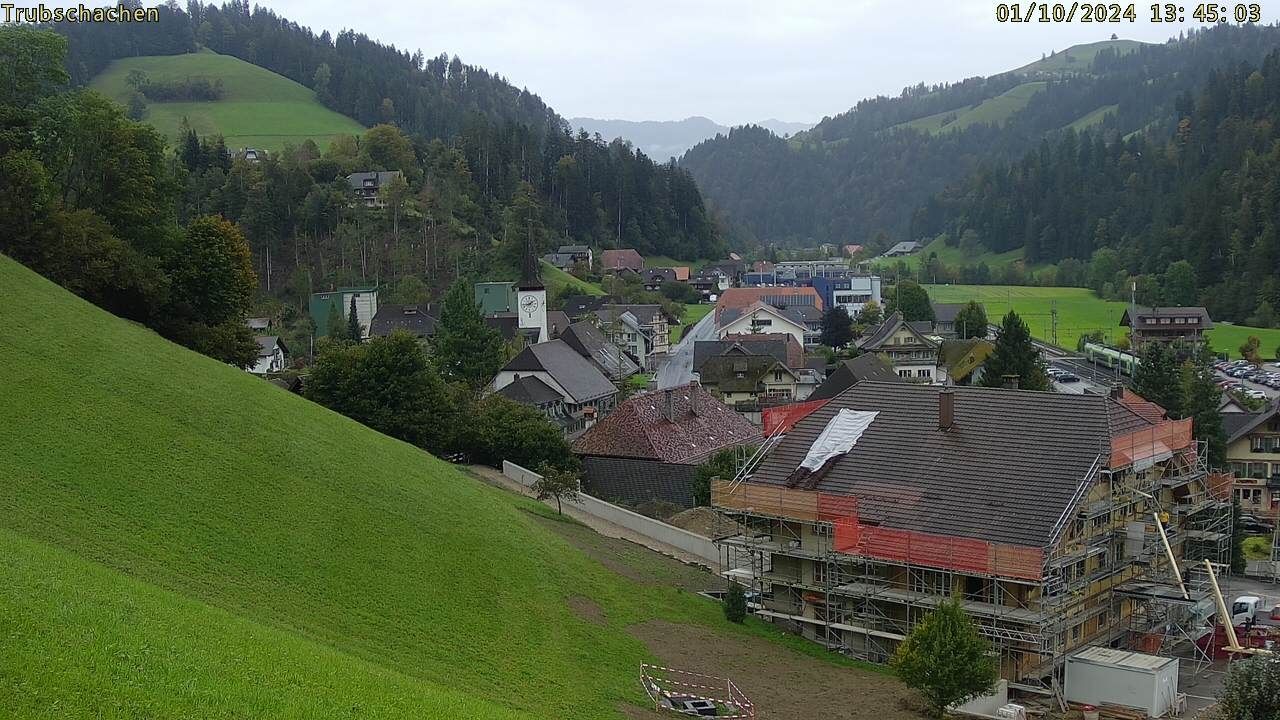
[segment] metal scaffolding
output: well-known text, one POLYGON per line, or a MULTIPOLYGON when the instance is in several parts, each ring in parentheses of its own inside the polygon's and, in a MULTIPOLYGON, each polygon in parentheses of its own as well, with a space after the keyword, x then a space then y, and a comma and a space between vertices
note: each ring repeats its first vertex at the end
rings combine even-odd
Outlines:
POLYGON ((719 540, 723 575, 747 586, 757 613, 841 652, 873 662, 885 662, 916 623, 945 600, 956 597, 1000 655, 1001 674, 1025 688, 1055 692, 1067 653, 1090 644, 1123 645, 1161 654, 1188 653, 1195 657, 1197 626, 1207 591, 1192 568, 1203 558, 1219 564, 1230 561, 1231 503, 1211 492, 1203 447, 1190 439, 1189 423, 1136 437, 1124 436, 1102 451, 1044 547, 1030 548, 862 525, 858 520, 858 498, 750 482, 748 467, 732 481, 712 481, 713 507, 738 522, 736 534, 719 540), (1188 567, 1170 568, 1170 555, 1188 567))

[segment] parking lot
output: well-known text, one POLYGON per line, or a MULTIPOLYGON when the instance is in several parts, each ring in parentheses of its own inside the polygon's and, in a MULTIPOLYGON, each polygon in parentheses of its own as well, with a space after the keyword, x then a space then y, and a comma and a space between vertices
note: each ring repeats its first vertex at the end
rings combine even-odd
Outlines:
POLYGON ((1215 362, 1215 372, 1220 379, 1219 385, 1225 391, 1239 392, 1247 397, 1259 400, 1269 400, 1280 395, 1280 367, 1275 363, 1264 363, 1261 367, 1257 367, 1243 360, 1215 362))

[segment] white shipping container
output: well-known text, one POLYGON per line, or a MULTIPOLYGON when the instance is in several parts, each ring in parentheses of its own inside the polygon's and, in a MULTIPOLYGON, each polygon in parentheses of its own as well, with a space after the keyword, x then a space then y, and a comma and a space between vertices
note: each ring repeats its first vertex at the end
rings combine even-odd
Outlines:
POLYGON ((1160 718, 1176 709, 1178 692, 1178 660, 1105 647, 1089 647, 1069 657, 1066 664, 1065 694, 1067 701, 1094 705, 1111 704, 1144 710, 1150 718, 1160 718))

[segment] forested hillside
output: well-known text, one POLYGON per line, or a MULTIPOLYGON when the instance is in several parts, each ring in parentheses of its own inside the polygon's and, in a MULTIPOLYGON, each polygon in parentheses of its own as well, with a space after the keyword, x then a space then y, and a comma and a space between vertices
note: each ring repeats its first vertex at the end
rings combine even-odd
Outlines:
POLYGON ((217 138, 183 138, 178 182, 184 189, 179 216, 216 212, 240 224, 253 245, 255 268, 269 290, 279 291, 287 278, 296 292, 350 282, 389 281, 404 277, 439 288, 457 274, 482 273, 499 276, 515 271, 513 247, 532 237, 537 252, 561 241, 635 247, 643 253, 685 258, 721 256, 724 245, 689 174, 673 164, 659 164, 621 142, 602 144, 582 134, 574 135, 563 120, 534 94, 511 86, 503 77, 443 55, 429 58, 385 45, 353 31, 318 35, 263 8, 236 1, 219 6, 190 3, 184 11, 168 6, 158 27, 148 25, 146 35, 121 24, 55 26, 70 41, 68 65, 73 82, 86 82, 115 58, 187 52, 203 47, 259 65, 311 88, 325 106, 374 128, 365 136, 321 147, 307 142, 256 164, 234 160, 217 138), (402 170, 408 181, 384 211, 348 207, 345 174, 368 170, 402 170))
POLYGON ((1280 208, 1280 51, 1276 51, 1258 65, 1239 63, 1211 71, 1196 94, 1182 93, 1175 102, 1177 126, 1166 132, 1118 138, 1102 130, 1066 133, 1011 164, 986 170, 938 198, 920 223, 921 230, 1000 250, 1023 246, 1030 262, 1057 262, 1069 258, 1090 263, 1088 282, 1104 295, 1128 299, 1130 275, 1138 285, 1138 302, 1204 303, 1214 317, 1265 327, 1277 325, 1275 308, 1280 305, 1280 243, 1277 238, 1280 208))
POLYGON ((1257 63, 1280 42, 1280 29, 1268 26, 1221 26, 1157 46, 1114 40, 1053 55, 1012 72, 940 86, 917 86, 905 89, 900 96, 871 98, 787 141, 756 127, 739 128, 695 147, 681 159, 711 202, 758 241, 800 244, 853 242, 877 244, 919 238, 937 223, 917 214, 937 192, 984 167, 1015 159, 1071 126, 1114 138, 1145 129, 1163 136, 1177 126, 1176 99, 1201 88, 1213 70, 1244 62, 1257 63))

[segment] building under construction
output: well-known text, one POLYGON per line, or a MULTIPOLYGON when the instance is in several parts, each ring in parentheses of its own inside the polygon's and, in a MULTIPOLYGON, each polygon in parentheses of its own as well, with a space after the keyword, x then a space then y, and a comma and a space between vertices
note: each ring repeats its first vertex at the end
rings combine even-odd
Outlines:
POLYGON ((734 479, 713 482, 712 505, 739 523, 737 534, 719 539, 724 574, 749 587, 757 613, 847 654, 883 663, 911 628, 944 600, 956 597, 1000 653, 1001 675, 1026 688, 1052 688, 1066 655, 1085 645, 1132 646, 1152 653, 1177 647, 1195 660, 1194 637, 1206 618, 1209 600, 1195 568, 1201 558, 1225 564, 1230 544, 1229 484, 1214 487, 1188 420, 1168 421, 1160 408, 1120 389, 1107 396, 864 382, 854 386, 770 438, 734 479))

